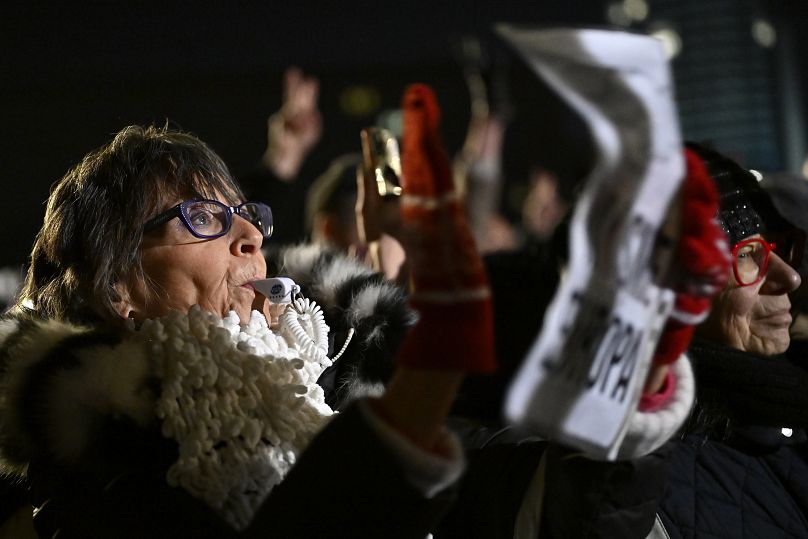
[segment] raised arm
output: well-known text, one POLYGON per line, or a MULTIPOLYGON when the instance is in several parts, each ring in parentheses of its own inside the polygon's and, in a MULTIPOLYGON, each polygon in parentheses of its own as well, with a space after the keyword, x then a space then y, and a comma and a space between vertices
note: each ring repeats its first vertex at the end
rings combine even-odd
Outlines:
POLYGON ((465 372, 489 372, 494 369, 494 357, 491 300, 486 274, 475 246, 463 207, 456 195, 449 162, 441 143, 439 133, 440 112, 433 92, 425 85, 413 85, 407 89, 403 100, 404 118, 402 197, 401 201, 402 239, 410 265, 411 277, 411 302, 421 318, 401 346, 397 359, 399 366, 385 394, 376 404, 377 411, 416 444, 427 449, 432 448, 443 431, 443 423, 465 372))

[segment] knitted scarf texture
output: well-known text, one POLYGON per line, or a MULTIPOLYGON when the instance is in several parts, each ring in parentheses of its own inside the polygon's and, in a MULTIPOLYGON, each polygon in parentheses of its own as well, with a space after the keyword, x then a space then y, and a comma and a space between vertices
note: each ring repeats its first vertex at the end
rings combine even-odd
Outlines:
POLYGON ((300 454, 333 413, 316 381, 323 370, 332 364, 326 355, 328 330, 318 306, 306 300, 299 300, 298 310, 288 307, 277 328, 270 330, 263 315, 254 310, 248 324, 242 327, 234 311, 223 319, 194 307, 186 314, 177 313, 144 323, 139 332, 149 341, 162 387, 156 410, 162 425, 162 434, 178 443, 180 456, 167 472, 168 484, 181 487, 206 503, 237 529, 244 529, 274 486, 281 482, 300 454))

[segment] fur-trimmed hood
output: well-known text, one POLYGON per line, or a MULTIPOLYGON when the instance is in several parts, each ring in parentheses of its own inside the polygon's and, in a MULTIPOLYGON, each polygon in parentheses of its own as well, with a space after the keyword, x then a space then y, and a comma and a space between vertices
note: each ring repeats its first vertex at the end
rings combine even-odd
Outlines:
POLYGON ((67 464, 80 458, 90 442, 109 418, 123 418, 141 427, 146 427, 154 421, 154 380, 145 346, 140 342, 111 333, 56 321, 5 318, 0 321, 0 473, 24 474, 29 461, 36 458, 67 464))

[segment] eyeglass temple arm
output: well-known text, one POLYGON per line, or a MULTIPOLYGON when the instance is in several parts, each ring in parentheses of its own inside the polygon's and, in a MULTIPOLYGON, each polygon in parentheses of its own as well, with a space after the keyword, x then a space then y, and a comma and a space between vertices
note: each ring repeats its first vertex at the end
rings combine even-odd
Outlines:
POLYGON ((157 216, 146 223, 145 224, 143 229, 144 233, 151 231, 171 220, 176 217, 181 217, 180 206, 175 206, 177 207, 172 208, 161 215, 157 216))

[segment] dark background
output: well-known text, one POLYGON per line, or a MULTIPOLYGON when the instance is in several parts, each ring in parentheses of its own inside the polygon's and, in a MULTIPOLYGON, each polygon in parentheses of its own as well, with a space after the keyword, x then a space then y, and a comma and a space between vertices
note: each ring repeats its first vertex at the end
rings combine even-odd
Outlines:
MULTIPOLYGON (((461 36, 478 35, 484 46, 486 63, 493 73, 511 61, 491 34, 491 24, 502 21, 531 24, 609 25, 606 13, 611 2, 595 0, 536 1, 374 2, 353 1, 172 2, 3 3, 0 9, 0 75, 2 172, 0 266, 22 264, 42 219, 49 186, 88 151, 108 141, 110 135, 129 123, 171 123, 197 134, 221 154, 237 175, 256 166, 265 144, 267 118, 281 103, 281 80, 284 69, 293 64, 320 78, 324 136, 312 157, 315 167, 346 151, 358 150, 358 130, 373 123, 380 110, 395 108, 406 83, 420 81, 434 84, 444 110, 444 134, 449 148, 460 146, 468 117, 468 97, 455 45, 461 36), (344 102, 356 86, 376 93, 379 104, 364 113, 351 112, 344 102)), ((649 30, 664 22, 682 33, 683 53, 674 62, 685 133, 695 139, 708 137, 749 165, 767 169, 796 168, 804 156, 803 74, 806 69, 806 2, 733 0, 652 0, 649 18, 631 24, 632 29, 649 30), (778 30, 778 43, 769 50, 753 42, 748 27, 755 17, 767 17, 778 30)))

